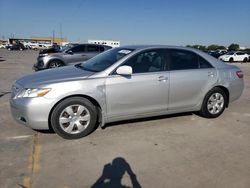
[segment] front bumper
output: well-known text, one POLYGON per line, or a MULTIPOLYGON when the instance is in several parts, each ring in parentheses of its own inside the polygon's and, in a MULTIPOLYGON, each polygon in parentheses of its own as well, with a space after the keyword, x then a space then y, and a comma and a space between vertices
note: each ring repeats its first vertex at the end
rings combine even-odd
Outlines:
POLYGON ((32 69, 35 71, 45 70, 47 68, 41 67, 40 68, 37 64, 37 63, 33 65, 32 69))
POLYGON ((49 128, 49 123, 48 123, 50 111, 52 109, 54 102, 55 101, 51 99, 47 99, 43 97, 39 97, 37 98, 21 98, 15 99, 11 98, 10 101, 11 112, 13 117, 17 122, 33 129, 42 130, 48 130, 49 128))
POLYGON ((37 61, 33 66, 33 70, 37 71, 46 69, 47 67, 46 68, 46 63, 44 61, 44 57, 39 57, 38 56, 37 61))

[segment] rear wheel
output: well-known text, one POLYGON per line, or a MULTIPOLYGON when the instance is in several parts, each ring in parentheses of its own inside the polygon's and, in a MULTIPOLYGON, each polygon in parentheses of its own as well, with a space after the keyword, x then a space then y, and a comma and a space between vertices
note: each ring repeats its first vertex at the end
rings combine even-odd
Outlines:
POLYGON ((54 68, 64 66, 64 65, 61 61, 57 60, 54 60, 50 62, 48 68, 54 68))
POLYGON ((223 112, 226 106, 228 100, 226 95, 224 91, 222 89, 215 87, 207 93, 204 99, 200 113, 203 117, 210 118, 215 118, 221 115, 223 112))
POLYGON ((246 58, 244 58, 243 62, 247 62, 249 60, 246 58))
POLYGON ((84 98, 78 97, 73 97, 64 100, 57 105, 53 111, 51 117, 51 124, 54 131, 60 136, 66 139, 75 139, 83 137, 89 134, 95 129, 97 121, 97 111, 95 106, 88 100, 84 98))
POLYGON ((231 58, 230 57, 229 62, 233 62, 234 60, 235 59, 231 58))

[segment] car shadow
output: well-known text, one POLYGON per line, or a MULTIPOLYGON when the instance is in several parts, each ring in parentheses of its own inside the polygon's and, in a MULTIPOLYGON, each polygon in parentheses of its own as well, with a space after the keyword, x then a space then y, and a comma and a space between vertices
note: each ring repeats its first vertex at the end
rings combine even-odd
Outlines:
POLYGON ((137 179, 136 175, 132 170, 132 169, 129 164, 125 159, 121 157, 117 157, 110 163, 104 165, 103 170, 101 175, 91 187, 92 188, 130 188, 129 186, 123 185, 122 184, 122 180, 125 173, 127 173, 131 182, 132 187, 135 188, 141 188, 141 186, 137 179))
POLYGON ((0 62, 7 61, 1 58, 3 57, 0 57, 0 62))
POLYGON ((189 116, 194 114, 198 115, 200 115, 194 112, 186 112, 184 113, 179 113, 175 114, 165 115, 150 117, 134 119, 119 121, 114 122, 105 124, 104 129, 110 127, 124 124, 135 123, 143 122, 148 121, 152 121, 156 120, 172 118, 177 117, 185 116, 189 116))

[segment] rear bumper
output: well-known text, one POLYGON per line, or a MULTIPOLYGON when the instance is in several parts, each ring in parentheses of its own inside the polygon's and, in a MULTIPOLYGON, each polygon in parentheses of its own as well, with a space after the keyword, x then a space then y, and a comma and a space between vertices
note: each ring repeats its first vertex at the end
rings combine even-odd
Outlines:
POLYGON ((234 80, 231 82, 229 87, 230 97, 229 101, 230 103, 238 99, 242 95, 244 88, 244 80, 242 79, 236 79, 238 80, 234 80))

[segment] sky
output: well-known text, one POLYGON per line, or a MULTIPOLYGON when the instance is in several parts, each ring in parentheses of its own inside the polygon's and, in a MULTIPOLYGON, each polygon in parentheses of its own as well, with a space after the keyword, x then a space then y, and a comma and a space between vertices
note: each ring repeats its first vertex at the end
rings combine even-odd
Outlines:
POLYGON ((8 38, 12 35, 21 38, 28 38, 34 36, 47 36, 52 37, 54 31, 56 36, 60 37, 60 24, 62 29, 62 36, 67 38, 70 42, 85 42, 90 39, 120 40, 122 45, 133 44, 156 44, 179 45, 196 44, 207 45, 216 44, 228 46, 232 43, 237 43, 241 46, 250 47, 250 0, 156 0, 57 0, 0 0, 0 38, 8 38))

